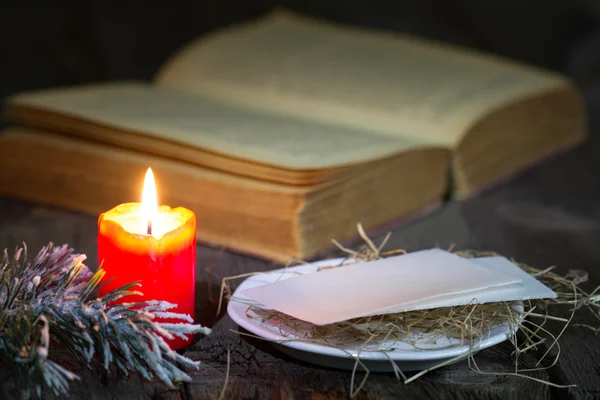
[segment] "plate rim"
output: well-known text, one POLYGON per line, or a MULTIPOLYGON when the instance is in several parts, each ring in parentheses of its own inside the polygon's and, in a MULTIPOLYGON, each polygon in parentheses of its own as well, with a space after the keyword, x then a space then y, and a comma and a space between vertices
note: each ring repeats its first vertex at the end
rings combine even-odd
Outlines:
MULTIPOLYGON (((258 274, 247 277, 237 287, 227 305, 227 313, 234 322, 251 333, 279 346, 285 346, 293 349, 320 355, 343 358, 358 358, 362 361, 417 361, 439 360, 457 357, 482 350, 491 347, 507 340, 511 330, 507 325, 504 331, 481 339, 475 346, 464 345, 432 350, 425 349, 421 350, 403 350, 387 351, 352 349, 344 350, 322 344, 302 342, 300 339, 296 340, 282 337, 253 323, 243 312, 249 306, 233 300, 238 290, 243 289, 243 284, 263 274, 258 274), (236 308, 240 308, 239 313, 236 308)), ((350 258, 331 258, 310 263, 306 263, 264 272, 266 274, 284 273, 286 271, 291 271, 310 267, 317 268, 321 266, 346 262, 350 258)), ((517 305, 518 310, 522 312, 524 308, 523 302, 517 305)), ((519 330, 519 326, 515 326, 515 333, 519 330)))

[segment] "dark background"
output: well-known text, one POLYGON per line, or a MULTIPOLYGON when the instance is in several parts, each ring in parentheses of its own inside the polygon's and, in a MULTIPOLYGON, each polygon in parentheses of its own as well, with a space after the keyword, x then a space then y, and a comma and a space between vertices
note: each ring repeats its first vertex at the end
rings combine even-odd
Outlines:
MULTIPOLYGON (((478 198, 450 203, 437 214, 395 231, 388 248, 420 249, 434 246, 493 250, 540 268, 558 264, 561 275, 571 268, 589 271, 591 280, 597 284, 600 235, 599 181, 600 159, 600 121, 600 47, 600 0, 203 0, 56 0, 0 0, 0 99, 18 91, 103 80, 126 79, 150 79, 167 57, 188 41, 215 29, 261 15, 278 6, 343 23, 410 33, 480 49, 565 73, 575 79, 586 97, 592 126, 592 139, 587 145, 528 171, 501 189, 478 198)), ((237 328, 229 318, 222 318, 209 338, 201 341, 188 355, 216 368, 202 368, 181 398, 194 398, 221 391, 228 349, 232 351, 232 392, 247 398, 258 398, 299 388, 298 397, 347 397, 348 373, 304 366, 263 348, 259 350, 230 330, 237 328)), ((494 378, 470 373, 465 362, 428 375, 416 385, 403 385, 382 374, 372 374, 365 389, 365 397, 410 398, 439 397, 442 392, 446 398, 499 398, 536 397, 566 397, 566 392, 508 377, 494 378)), ((67 243, 89 256, 89 265, 96 264, 96 218, 0 198, 0 248, 13 248, 24 240, 30 249, 38 249, 51 238, 56 244, 67 243)), ((558 383, 576 383, 580 386, 569 393, 573 399, 597 398, 599 391, 598 335, 584 328, 565 331, 560 362, 551 370, 536 376, 558 383)), ((214 305, 207 298, 214 270, 219 277, 274 268, 266 262, 203 246, 198 248, 197 316, 214 316, 214 305)), ((74 398, 121 397, 180 398, 176 392, 162 396, 156 385, 135 379, 103 383, 89 374, 74 390, 74 398)), ((510 347, 494 347, 477 360, 483 371, 510 371, 510 347)), ((528 360, 533 368, 536 357, 528 360)), ((590 317, 585 323, 598 323, 590 317)))
POLYGON ((150 79, 167 57, 188 41, 220 27, 260 16, 277 6, 343 23, 410 33, 492 52, 518 60, 563 72, 576 80, 588 98, 600 89, 600 0, 389 0, 176 0, 168 1, 128 0, 0 0, 0 99, 18 91, 84 82, 119 79, 150 79))

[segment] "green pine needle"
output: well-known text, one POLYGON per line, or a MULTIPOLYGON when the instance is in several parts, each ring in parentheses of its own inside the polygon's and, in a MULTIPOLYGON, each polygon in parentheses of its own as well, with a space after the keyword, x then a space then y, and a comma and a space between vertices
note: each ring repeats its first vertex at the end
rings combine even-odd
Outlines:
POLYGON ((85 256, 77 254, 66 245, 57 248, 51 243, 40 251, 32 262, 27 261, 27 247, 17 248, 12 258, 5 249, 0 265, 0 389, 21 394, 22 398, 42 397, 46 394, 68 394, 70 382, 80 377, 61 365, 53 357, 53 348, 65 349, 76 360, 91 368, 96 364, 107 370, 114 365, 125 373, 138 372, 148 380, 159 379, 172 388, 176 382, 191 381, 184 368, 199 369, 200 362, 191 360, 170 349, 163 338, 181 337, 185 334, 210 333, 210 329, 194 324, 190 316, 169 312, 175 305, 159 301, 153 301, 107 305, 112 301, 137 292, 135 281, 100 298, 90 298, 105 273, 101 268, 93 275, 83 263, 85 256), (155 317, 165 317, 182 320, 177 324, 156 322, 155 317))

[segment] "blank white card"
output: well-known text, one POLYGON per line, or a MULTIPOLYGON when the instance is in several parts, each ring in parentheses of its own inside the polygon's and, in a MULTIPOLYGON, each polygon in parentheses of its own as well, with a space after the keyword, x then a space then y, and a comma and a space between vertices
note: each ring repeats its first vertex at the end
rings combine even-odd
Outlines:
POLYGON ((471 302, 475 294, 507 287, 522 285, 523 277, 503 271, 498 272, 487 265, 483 266, 440 249, 430 249, 374 261, 364 262, 287 279, 243 291, 243 295, 269 308, 317 325, 323 325, 360 317, 386 313, 438 307, 444 305, 457 305, 471 302))

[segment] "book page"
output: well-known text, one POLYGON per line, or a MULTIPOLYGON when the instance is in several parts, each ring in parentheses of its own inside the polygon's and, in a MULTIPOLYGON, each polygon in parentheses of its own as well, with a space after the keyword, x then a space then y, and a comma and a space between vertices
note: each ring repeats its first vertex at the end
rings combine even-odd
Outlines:
MULTIPOLYGON (((290 117, 266 113, 213 100, 205 97, 134 83, 114 83, 56 89, 20 94, 10 99, 10 105, 44 110, 94 123, 151 136, 245 159, 292 169, 318 169, 369 161, 404 151, 423 147, 423 145, 407 139, 373 135, 364 130, 347 128, 290 117)), ((68 122, 64 125, 68 130, 68 122)))
POLYGON ((374 131, 391 136, 409 135, 421 141, 450 146, 456 144, 465 130, 487 111, 534 93, 544 92, 565 85, 567 81, 559 76, 492 57, 458 50, 414 38, 339 26, 282 13, 277 13, 257 21, 226 29, 191 43, 175 55, 156 76, 156 85, 213 96, 276 112, 374 131))

